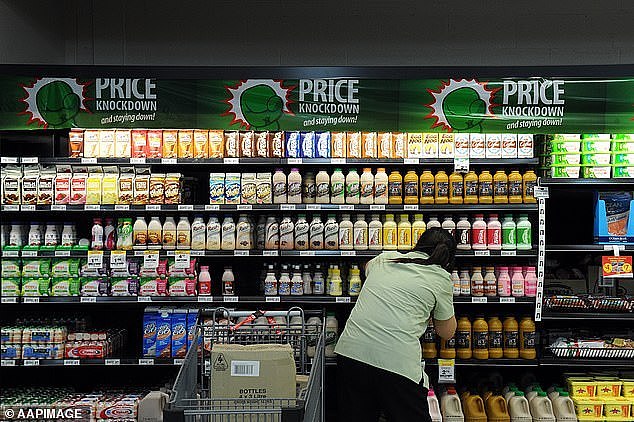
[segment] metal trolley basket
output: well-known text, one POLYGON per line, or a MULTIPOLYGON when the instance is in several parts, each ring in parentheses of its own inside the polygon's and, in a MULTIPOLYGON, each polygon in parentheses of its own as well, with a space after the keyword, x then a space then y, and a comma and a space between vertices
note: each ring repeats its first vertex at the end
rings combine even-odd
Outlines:
POLYGON ((308 325, 305 318, 315 316, 324 321, 324 311, 305 311, 297 306, 285 311, 261 311, 249 312, 230 310, 223 308, 201 310, 193 343, 201 346, 190 348, 174 383, 164 415, 164 422, 300 422, 320 422, 324 420, 324 392, 325 336, 322 322, 308 325), (296 397, 274 399, 270 398, 214 398, 210 372, 212 347, 221 343, 248 344, 290 344, 293 350, 297 374, 308 376, 307 386, 300 389, 296 397))

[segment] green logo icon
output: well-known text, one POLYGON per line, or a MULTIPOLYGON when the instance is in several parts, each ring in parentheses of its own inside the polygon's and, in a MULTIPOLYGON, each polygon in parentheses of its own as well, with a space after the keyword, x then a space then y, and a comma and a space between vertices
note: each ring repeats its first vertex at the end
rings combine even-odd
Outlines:
POLYGON ((225 101, 230 107, 222 116, 233 116, 230 125, 237 124, 248 129, 259 130, 279 130, 280 126, 279 121, 284 114, 293 115, 289 107, 290 101, 289 97, 293 87, 283 87, 281 81, 257 79, 252 79, 240 82, 236 87, 225 87, 231 97, 225 101))
POLYGON ((86 100, 84 94, 85 84, 78 83, 76 79, 66 78, 42 78, 37 80, 29 86, 23 85, 22 87, 26 93, 26 97, 22 100, 27 106, 26 110, 19 114, 25 114, 30 116, 27 124, 35 123, 46 128, 61 128, 74 126, 74 118, 82 111, 89 111, 84 104, 86 100))

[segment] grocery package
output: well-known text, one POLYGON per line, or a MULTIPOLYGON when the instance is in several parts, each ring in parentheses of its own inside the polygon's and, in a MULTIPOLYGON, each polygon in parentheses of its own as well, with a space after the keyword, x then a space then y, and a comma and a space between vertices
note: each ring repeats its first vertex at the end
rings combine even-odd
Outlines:
POLYGON ((566 380, 574 407, 580 420, 597 420, 601 419, 619 421, 631 420, 634 403, 634 380, 616 377, 612 375, 603 375, 599 373, 591 374, 582 374, 567 375, 566 380))
POLYGON ((632 192, 595 192, 595 199, 594 240, 597 243, 634 243, 634 224, 630 219, 630 213, 633 197, 632 192))
POLYGON ((184 358, 196 335, 196 326, 198 314, 198 310, 194 309, 164 308, 159 308, 149 307, 145 309, 143 317, 143 329, 142 352, 144 357, 171 358, 184 358))
POLYGON ((593 339, 589 338, 565 338, 561 337, 554 340, 549 347, 553 354, 558 357, 571 358, 601 358, 630 359, 634 359, 634 338, 624 338, 618 338, 614 337, 593 339))

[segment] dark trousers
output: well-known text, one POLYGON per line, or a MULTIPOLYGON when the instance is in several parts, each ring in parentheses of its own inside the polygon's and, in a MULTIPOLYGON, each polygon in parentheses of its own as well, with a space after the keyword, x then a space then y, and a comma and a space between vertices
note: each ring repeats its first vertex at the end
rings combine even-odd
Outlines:
POLYGON ((338 422, 376 422, 382 413, 386 416, 389 422, 431 422, 428 408, 427 397, 428 390, 422 386, 422 379, 419 385, 404 377, 343 356, 338 356, 337 360, 338 422))

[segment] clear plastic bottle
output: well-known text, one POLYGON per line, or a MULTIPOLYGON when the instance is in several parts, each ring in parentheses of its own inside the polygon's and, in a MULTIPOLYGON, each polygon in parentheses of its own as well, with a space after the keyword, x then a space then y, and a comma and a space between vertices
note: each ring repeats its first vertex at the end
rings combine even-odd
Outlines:
POLYGON ((278 283, 278 294, 281 296, 287 296, 291 294, 291 280, 289 274, 289 269, 287 264, 283 264, 281 268, 280 277, 278 283))
MULTIPOLYGON (((143 216, 137 216, 136 220, 133 227, 134 246, 132 247, 135 249, 147 249, 147 224, 143 216)), ((189 233, 187 237, 189 239, 189 233)), ((185 248, 189 250, 189 247, 185 248)))
POLYGON ((191 250, 204 250, 206 245, 206 226, 203 219, 201 215, 196 215, 192 223, 191 228, 191 250))
POLYGON ((347 204, 359 204, 360 196, 360 179, 356 169, 351 167, 346 177, 346 187, 345 189, 346 193, 345 195, 347 204))
MULTIPOLYGON (((72 246, 75 244, 74 239, 73 224, 69 222, 65 222, 63 228, 61 238, 61 245, 65 247, 72 246)), ((14 239, 19 238, 17 246, 22 246, 23 242, 22 227, 17 224, 13 224, 10 236, 12 246, 17 244, 14 239), (18 235, 14 235, 17 231, 18 235)), ((133 247, 130 245, 130 249, 133 247)), ((132 236, 130 236, 131 241, 132 236)))
POLYGON ((398 246, 398 228, 397 224, 394 220, 394 214, 385 214, 385 220, 383 224, 383 250, 397 250, 398 246))
POLYGON ((361 176, 360 177, 360 204, 373 204, 374 200, 374 176, 370 168, 364 168, 361 176))
POLYGON ((485 267, 485 274, 483 279, 484 283, 484 295, 490 297, 495 297, 497 294, 497 280, 494 271, 494 267, 485 267))
MULTIPOLYGON (((190 249, 191 245, 191 227, 188 218, 185 216, 181 216, 179 219, 176 230, 177 234, 177 249, 190 249)), ((235 232, 235 225, 234 230, 235 232)))
POLYGON ((221 228, 219 220, 216 216, 211 216, 207 224, 206 229, 206 250, 221 250, 221 228))
POLYGON ((294 265, 291 280, 291 295, 297 296, 304 295, 304 283, 302 278, 301 267, 300 265, 294 265))
MULTIPOLYGON (((252 234, 253 232, 251 223, 248 218, 246 214, 240 214, 238 222, 236 225, 236 249, 241 250, 249 250, 253 248, 253 238, 252 234)), ((203 227, 204 229, 204 222, 203 227)), ((202 223, 202 217, 201 220, 202 223)))
POLYGON ((327 216, 327 220, 324 226, 324 248, 328 250, 339 250, 339 225, 336 220, 334 214, 330 214, 327 216))
MULTIPOLYGON (((91 243, 90 248, 93 250, 104 250, 104 243, 103 238, 104 230, 102 224, 101 218, 93 218, 93 225, 91 231, 91 243)), ((32 223, 31 226, 31 230, 29 234, 29 243, 31 246, 31 232, 35 226, 36 229, 38 227, 32 223)))
MULTIPOLYGON (((398 237, 397 250, 412 250, 412 226, 410 222, 407 214, 401 214, 399 220, 397 228, 398 232, 398 237)), ((416 199, 418 200, 418 195, 416 195, 416 199)), ((416 181, 416 186, 418 183, 416 181)))
POLYGON ((235 236, 235 224, 231 216, 227 215, 224 219, 221 228, 221 250, 235 250, 236 237, 235 236))
POLYGON ((511 277, 511 284, 512 296, 517 297, 524 297, 524 284, 525 282, 521 267, 513 267, 512 270, 513 273, 511 277))
POLYGON ((384 168, 378 168, 376 174, 374 178, 374 204, 388 204, 388 176, 384 168))
MULTIPOLYGON (((60 242, 60 238, 59 233, 55 224, 49 221, 46 225, 45 238, 45 246, 57 246, 60 242)), ((9 236, 9 240, 11 244, 11 236, 9 236)), ((112 248, 113 250, 116 246, 116 243, 112 248)), ((12 229, 13 231, 13 224, 12 229)))
MULTIPOLYGON (((36 222, 31 222, 29 231, 28 236, 28 246, 42 246, 42 235, 39 224, 36 222)), ((103 246, 103 227, 102 230, 102 236, 101 234, 102 242, 102 248, 103 246)))
POLYGON ((316 178, 316 203, 321 204, 326 204, 330 202, 330 177, 326 171, 322 170, 317 173, 316 178))
MULTIPOLYGON (((147 244, 149 249, 160 249, 162 245, 161 246, 162 234, 162 225, 158 216, 153 216, 150 221, 147 232, 148 236, 147 244)), ((105 236, 105 232, 108 226, 104 230, 104 238, 105 236)), ((106 239, 106 243, 108 242, 106 239)), ((203 248, 204 250, 204 243, 203 248)))
MULTIPOLYGON (((165 218, 162 230, 162 235, 163 239, 162 241, 163 249, 172 250, 176 248, 176 224, 173 217, 169 216, 165 218)), ((119 239, 117 239, 117 244, 119 244, 119 239)))
POLYGON ((346 179, 342 172, 341 168, 335 168, 331 177, 330 199, 330 203, 335 204, 341 204, 345 203, 345 181, 346 179))
POLYGON ((324 249, 324 225, 319 215, 314 215, 309 227, 310 250, 320 250, 324 249))
POLYGON ((343 214, 341 221, 339 224, 339 249, 344 250, 350 250, 354 249, 354 236, 353 238, 354 230, 354 224, 350 220, 350 214, 343 214))
POLYGON ((274 216, 268 216, 265 227, 265 249, 270 250, 275 250, 279 249, 280 239, 279 224, 277 220, 274 216))
POLYGON ((235 279, 231 266, 224 267, 224 272, 222 276, 222 295, 235 295, 235 279))
POLYGON ((502 224, 502 250, 514 250, 517 248, 516 243, 516 225, 513 220, 513 216, 508 214, 504 216, 504 220, 502 224))
POLYGON ((342 296, 343 292, 343 282, 340 275, 340 270, 337 265, 332 270, 332 276, 328 284, 329 288, 328 289, 328 294, 331 296, 342 296))
POLYGON ((287 178, 287 202, 290 204, 298 204, 302 202, 302 177, 300 173, 298 168, 292 168, 290 173, 287 178))
POLYGON ((360 271, 357 265, 353 264, 351 270, 350 268, 350 273, 348 281, 348 292, 349 296, 358 296, 361 290, 362 285, 362 281, 360 277, 360 271))
POLYGON ((498 214, 491 214, 487 223, 487 248, 490 250, 498 250, 502 249, 502 226, 498 219, 498 214))
POLYGON ((461 291, 461 288, 460 277, 457 270, 453 270, 451 273, 451 278, 453 286, 453 297, 460 296, 461 291))
POLYGON ((306 172, 303 178, 302 183, 302 202, 306 204, 314 204, 316 196, 316 186, 315 177, 314 173, 310 172, 306 172))
POLYGON ((359 214, 356 216, 356 220, 354 224, 353 228, 354 250, 368 250, 368 225, 365 219, 365 214, 359 214))
MULTIPOLYGON (((105 218, 104 237, 104 249, 108 250, 112 250, 116 248, 116 230, 112 218, 105 218)), ((161 230, 161 234, 158 240, 159 245, 162 244, 162 228, 161 230)), ((48 230, 48 222, 47 224, 47 232, 48 230)))
POLYGON ((268 265, 268 269, 264 281, 264 296, 278 296, 278 282, 273 265, 268 265))
POLYGON ((368 249, 373 250, 381 250, 383 247, 382 241, 383 239, 383 226, 380 220, 380 216, 377 214, 372 214, 371 221, 368 225, 368 249))
POLYGON ((430 229, 434 227, 439 228, 443 227, 442 226, 437 216, 433 216, 433 215, 429 217, 429 221, 427 223, 427 229, 430 229))
POLYGON ((486 222, 484 222, 482 214, 476 214, 474 217, 475 219, 472 225, 472 234, 471 239, 472 245, 472 249, 477 250, 487 250, 487 226, 486 222))
POLYGON ((459 279, 460 277, 460 295, 463 296, 470 296, 471 294, 471 278, 468 270, 464 269, 460 271, 459 279))
POLYGON ((309 265, 304 265, 302 276, 304 294, 308 295, 313 294, 313 281, 311 276, 310 269, 309 265))
POLYGON ((471 279, 471 295, 475 297, 480 297, 484 296, 484 282, 482 274, 482 269, 478 266, 473 267, 473 273, 471 279))
POLYGON ((519 214, 519 220, 516 226, 516 232, 517 250, 532 250, 532 236, 531 223, 528 219, 528 216, 525 214, 519 214))
POLYGON ((471 250, 471 224, 468 220, 467 215, 461 215, 458 222, 456 226, 456 231, 457 249, 462 250, 471 250))
POLYGON ((200 272, 198 276, 198 295, 203 296, 207 296, 211 295, 211 277, 209 271, 209 266, 200 266, 200 272))
POLYGON ((323 295, 325 291, 325 282, 321 265, 316 263, 315 270, 313 278, 313 295, 323 295))
POLYGON ((294 239, 295 225, 289 215, 284 215, 279 225, 279 250, 293 250, 295 244, 294 239))
POLYGON ((456 230, 456 225, 451 216, 445 216, 441 226, 444 229, 448 231, 451 236, 455 238, 456 230))

